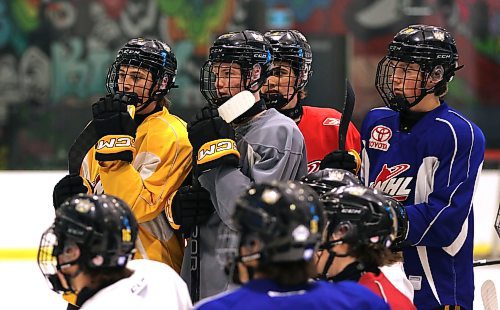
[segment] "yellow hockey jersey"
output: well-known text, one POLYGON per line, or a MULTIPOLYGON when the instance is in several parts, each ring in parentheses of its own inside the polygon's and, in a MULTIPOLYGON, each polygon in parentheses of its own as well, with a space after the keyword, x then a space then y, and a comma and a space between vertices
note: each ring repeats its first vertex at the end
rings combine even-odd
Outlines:
POLYGON ((167 222, 165 214, 166 203, 170 202, 169 197, 179 188, 191 169, 191 156, 192 148, 187 137, 186 123, 163 107, 162 111, 150 115, 137 127, 135 146, 136 150, 132 164, 123 161, 103 162, 98 163, 95 159, 95 148, 91 149, 86 156, 81 168, 81 176, 88 180, 96 194, 106 193, 119 197, 130 206, 139 224, 139 233, 134 258, 144 258, 162 262, 169 265, 178 272, 180 271, 184 249, 184 242, 179 233, 171 229, 167 222))

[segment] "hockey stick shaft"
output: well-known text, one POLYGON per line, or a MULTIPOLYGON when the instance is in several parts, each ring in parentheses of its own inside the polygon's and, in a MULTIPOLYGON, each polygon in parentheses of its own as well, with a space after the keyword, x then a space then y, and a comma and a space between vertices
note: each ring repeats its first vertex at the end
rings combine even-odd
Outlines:
MULTIPOLYGON (((193 304, 200 300, 200 296, 200 259, 201 261, 200 252, 200 230, 199 225, 195 225, 193 230, 191 234, 191 246, 190 269, 190 293, 193 304)), ((192 178, 192 187, 197 188, 201 187, 201 185, 196 177, 197 163, 197 156, 195 155, 193 159, 192 178)))
POLYGON ((491 265, 496 265, 500 264, 500 259, 495 259, 491 260, 481 259, 482 260, 477 260, 473 262, 473 266, 476 267, 486 266, 491 265))
POLYGON ((350 83, 346 78, 346 89, 345 100, 341 118, 339 126, 339 150, 345 150, 346 144, 346 139, 349 126, 354 108, 355 102, 355 95, 350 83))

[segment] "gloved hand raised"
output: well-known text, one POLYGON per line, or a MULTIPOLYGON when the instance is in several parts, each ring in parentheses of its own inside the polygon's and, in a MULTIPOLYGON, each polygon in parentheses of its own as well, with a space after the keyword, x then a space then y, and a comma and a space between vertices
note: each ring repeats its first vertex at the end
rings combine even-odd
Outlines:
POLYGON ((204 172, 220 165, 226 165, 238 167, 240 155, 236 146, 234 129, 219 116, 217 110, 209 107, 205 107, 198 112, 194 120, 188 126, 188 137, 193 148, 193 153, 197 168, 195 172, 195 178, 204 172))
POLYGON ((136 132, 136 125, 126 107, 136 100, 126 95, 120 94, 114 95, 108 95, 100 99, 92 105, 93 121, 99 140, 96 146, 96 153, 95 158, 99 161, 108 161, 121 160, 131 162, 135 151, 134 145, 136 132))

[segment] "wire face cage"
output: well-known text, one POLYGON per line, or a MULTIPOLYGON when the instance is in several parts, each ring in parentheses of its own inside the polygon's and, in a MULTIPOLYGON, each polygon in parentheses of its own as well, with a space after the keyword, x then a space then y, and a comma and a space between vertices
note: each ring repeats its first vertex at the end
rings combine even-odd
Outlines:
POLYGON ((241 65, 235 61, 225 62, 215 62, 209 59, 202 67, 200 75, 200 89, 203 95, 209 103, 218 106, 222 105, 226 101, 238 93, 246 89, 246 85, 249 78, 247 70, 242 70, 241 65))
POLYGON ((378 64, 376 76, 376 87, 384 102, 388 107, 396 111, 401 111, 417 104, 427 93, 426 85, 428 80, 428 75, 419 64, 403 62, 386 57, 378 64))

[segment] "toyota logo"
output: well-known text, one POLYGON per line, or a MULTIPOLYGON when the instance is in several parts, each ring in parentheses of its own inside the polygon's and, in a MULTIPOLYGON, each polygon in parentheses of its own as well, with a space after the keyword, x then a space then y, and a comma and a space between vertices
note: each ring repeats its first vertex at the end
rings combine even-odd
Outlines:
POLYGON ((377 126, 372 130, 371 135, 372 139, 373 139, 378 142, 385 142, 389 140, 392 136, 392 132, 391 129, 385 126, 384 126, 378 125, 380 126, 377 126))

